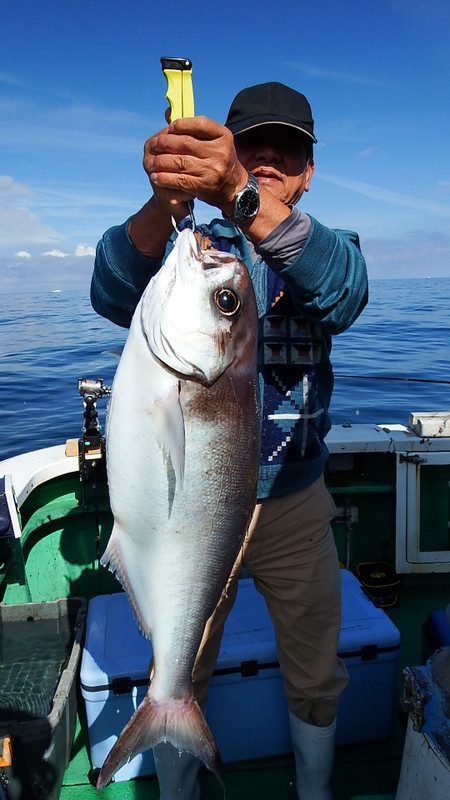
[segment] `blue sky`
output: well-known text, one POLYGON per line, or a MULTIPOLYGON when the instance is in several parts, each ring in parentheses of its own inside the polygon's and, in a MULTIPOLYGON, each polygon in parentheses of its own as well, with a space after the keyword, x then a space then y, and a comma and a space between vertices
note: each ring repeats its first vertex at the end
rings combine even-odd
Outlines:
MULTIPOLYGON (((285 1, 208 3, 173 0, 160 4, 144 0, 6 0, 2 1, 0 47, 0 291, 35 288, 88 288, 93 249, 105 229, 124 220, 149 198, 149 183, 141 166, 142 142, 164 124, 166 82, 160 67, 160 55, 180 55, 192 58, 196 112, 223 121, 233 96, 244 86, 269 80, 282 81, 305 93, 312 104, 318 140, 315 153, 316 170, 310 192, 301 200, 301 207, 327 225, 358 230, 372 278, 450 275, 450 47, 450 5, 447 0, 347 0, 285 1)), ((196 213, 201 221, 211 216, 212 211, 203 205, 196 213)))

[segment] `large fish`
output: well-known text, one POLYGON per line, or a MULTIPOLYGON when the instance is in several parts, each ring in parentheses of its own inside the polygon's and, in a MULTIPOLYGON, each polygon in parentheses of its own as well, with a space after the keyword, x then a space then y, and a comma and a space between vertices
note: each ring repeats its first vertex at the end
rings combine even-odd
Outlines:
POLYGON ((98 776, 97 789, 107 785, 118 768, 138 753, 165 741, 200 758, 220 778, 221 765, 215 742, 193 694, 192 669, 206 622, 218 602, 245 534, 255 503, 259 453, 259 419, 256 374, 257 314, 253 289, 246 267, 233 255, 212 249, 200 249, 191 230, 179 233, 174 248, 158 273, 150 282, 137 307, 112 388, 106 428, 108 481, 115 526, 101 563, 115 573, 128 594, 142 632, 153 641, 154 672, 148 692, 110 752, 98 776))

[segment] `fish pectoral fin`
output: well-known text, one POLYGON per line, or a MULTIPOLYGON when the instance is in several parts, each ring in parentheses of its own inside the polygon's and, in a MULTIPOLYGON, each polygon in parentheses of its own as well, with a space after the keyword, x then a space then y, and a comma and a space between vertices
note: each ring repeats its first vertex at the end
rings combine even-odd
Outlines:
POLYGON ((214 773, 223 785, 223 767, 217 748, 201 709, 193 697, 177 700, 172 698, 156 701, 148 693, 127 724, 105 760, 97 780, 96 788, 101 789, 109 784, 117 770, 136 755, 163 742, 170 742, 176 749, 188 752, 202 760, 208 769, 214 773))
POLYGON ((170 460, 177 484, 182 488, 184 480, 185 454, 185 428, 183 411, 179 399, 179 382, 172 384, 165 394, 155 398, 152 410, 152 416, 158 443, 164 453, 170 460))

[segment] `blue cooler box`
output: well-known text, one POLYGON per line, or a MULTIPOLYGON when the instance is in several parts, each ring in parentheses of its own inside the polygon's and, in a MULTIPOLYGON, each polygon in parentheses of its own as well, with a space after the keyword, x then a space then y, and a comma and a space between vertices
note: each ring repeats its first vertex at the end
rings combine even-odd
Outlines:
MULTIPOLYGON (((288 715, 278 663, 272 624, 264 600, 254 587, 252 579, 240 579, 236 603, 227 620, 216 669, 210 683, 206 716, 224 763, 287 753, 292 749, 289 730, 288 715)), ((95 597, 89 604, 86 641, 81 666, 81 687, 87 714, 92 766, 100 767, 127 721, 144 696, 147 688, 151 645, 139 632, 125 593, 95 597)), ((342 570, 343 619, 338 649, 348 668, 350 681, 342 696, 338 718, 337 744, 384 738, 390 734, 395 707, 395 687, 400 634, 383 610, 375 607, 363 592, 357 579, 348 571, 342 570)), ((152 750, 135 757, 116 773, 116 781, 155 773, 152 750)))

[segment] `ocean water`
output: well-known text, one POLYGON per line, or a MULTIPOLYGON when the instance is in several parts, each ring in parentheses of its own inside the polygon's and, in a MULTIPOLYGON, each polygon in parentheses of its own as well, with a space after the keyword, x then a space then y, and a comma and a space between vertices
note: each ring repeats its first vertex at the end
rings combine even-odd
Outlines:
MULTIPOLYGON (((118 361, 115 351, 123 345, 127 332, 98 316, 91 308, 87 291, 40 292, 1 295, 0 308, 0 460, 22 452, 65 442, 81 435, 83 404, 76 385, 80 377, 103 378, 106 384, 111 383, 118 361)), ((350 330, 334 338, 333 361, 336 377, 331 411, 334 423, 407 423, 410 411, 450 411, 450 278, 406 280, 375 280, 370 283, 370 303, 350 330)), ((106 400, 98 403, 100 421, 103 426, 106 400)))

